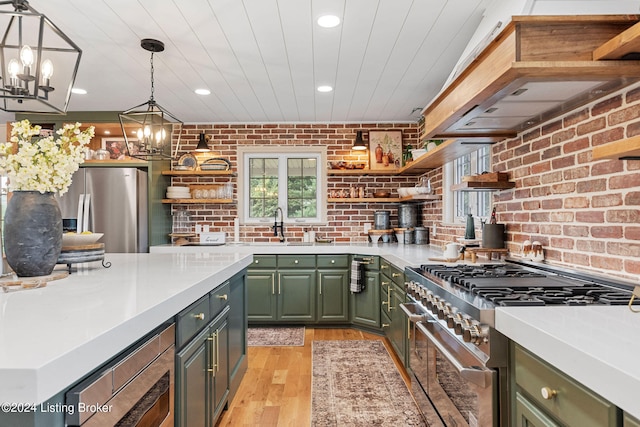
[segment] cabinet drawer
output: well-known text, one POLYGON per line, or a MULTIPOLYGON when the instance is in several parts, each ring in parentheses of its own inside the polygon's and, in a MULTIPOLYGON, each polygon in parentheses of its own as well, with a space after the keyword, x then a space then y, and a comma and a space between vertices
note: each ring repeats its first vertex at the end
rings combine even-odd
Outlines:
POLYGON ((375 271, 380 270, 380 259, 378 256, 366 255, 354 255, 354 259, 355 258, 362 260, 364 264, 364 269, 367 271, 375 271))
POLYGON ((253 260, 249 267, 250 268, 261 268, 259 269, 268 268, 276 268, 277 264, 277 257, 274 255, 254 255, 253 260))
POLYGON ((209 295, 206 295, 188 307, 177 315, 177 343, 178 347, 182 347, 185 344, 207 324, 211 317, 209 302, 209 295))
POLYGON ((349 259, 348 255, 317 255, 317 268, 349 268, 349 259))
POLYGON ((228 304, 228 300, 230 295, 230 282, 228 281, 222 285, 212 291, 209 295, 210 317, 213 318, 228 304))
POLYGON ((521 390, 525 391, 540 408, 568 425, 601 427, 615 425, 617 408, 612 404, 546 363, 538 359, 519 346, 515 346, 515 371, 516 383, 521 390), (542 397, 545 392, 548 398, 542 397))
POLYGON ((315 255, 278 255, 278 268, 315 268, 316 264, 315 255))
POLYGON ((381 266, 380 267, 383 274, 389 278, 396 284, 401 287, 404 287, 404 272, 398 268, 394 265, 383 259, 380 261, 381 266))

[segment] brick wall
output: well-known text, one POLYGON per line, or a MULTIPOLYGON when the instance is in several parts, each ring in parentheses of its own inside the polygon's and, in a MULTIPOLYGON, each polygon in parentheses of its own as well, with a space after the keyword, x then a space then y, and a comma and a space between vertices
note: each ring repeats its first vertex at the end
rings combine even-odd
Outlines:
POLYGON ((507 223, 508 247, 511 252, 520 253, 525 240, 538 240, 544 245, 547 262, 635 279, 640 272, 640 160, 614 160, 592 161, 591 150, 594 146, 640 134, 640 86, 636 86, 576 110, 564 116, 527 131, 515 138, 495 144, 492 149, 494 171, 507 171, 516 185, 515 189, 495 193, 494 198, 499 222, 507 223))
MULTIPOLYGON (((213 136, 208 146, 214 151, 210 154, 198 154, 198 160, 202 161, 207 157, 224 157, 231 161, 233 169, 237 171, 237 147, 249 145, 280 145, 295 146, 326 145, 328 161, 367 161, 369 152, 361 153, 350 150, 358 130, 363 130, 365 141, 368 137, 366 131, 376 129, 398 129, 403 131, 403 144, 415 147, 418 141, 418 123, 396 124, 284 124, 219 124, 186 125, 178 156, 195 150, 200 132, 213 136)), ((363 231, 365 223, 373 223, 374 211, 384 209, 392 210, 392 225, 397 226, 396 206, 389 203, 329 203, 327 212, 328 224, 314 227, 317 236, 328 237, 336 241, 351 242, 367 241, 368 237, 363 231)), ((366 188, 366 192, 370 193, 375 189, 389 189, 397 197, 397 188, 401 186, 414 186, 418 181, 418 177, 364 176, 329 176, 327 180, 328 191, 347 189, 353 186, 366 188)), ((235 204, 205 204, 179 205, 191 213, 193 222, 211 226, 214 230, 227 232, 229 237, 233 235, 233 219, 239 215, 235 204)), ((240 226, 241 241, 275 241, 270 225, 260 226, 240 226)), ((223 184, 230 181, 234 184, 234 200, 237 200, 237 178, 183 177, 172 179, 174 185, 197 183, 212 183, 223 184)), ((286 226, 285 234, 288 241, 302 241, 303 227, 286 226)))

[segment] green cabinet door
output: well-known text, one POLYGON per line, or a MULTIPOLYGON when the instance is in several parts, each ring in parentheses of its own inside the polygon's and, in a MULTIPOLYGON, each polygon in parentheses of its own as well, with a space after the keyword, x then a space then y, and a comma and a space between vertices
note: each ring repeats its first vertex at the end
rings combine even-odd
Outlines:
POLYGON ((317 272, 318 288, 317 302, 318 316, 317 320, 320 322, 347 322, 349 317, 348 308, 348 290, 350 274, 349 269, 334 270, 322 269, 317 272))
POLYGON ((209 350, 209 330, 206 329, 198 335, 181 351, 177 355, 176 383, 178 387, 176 391, 175 412, 176 427, 206 426, 208 421, 207 411, 208 405, 207 400, 209 395, 208 386, 209 350))
POLYGON ((629 414, 625 412, 623 418, 623 427, 640 427, 640 421, 633 417, 629 414))
POLYGON ((560 427, 560 425, 555 422, 519 393, 516 393, 515 414, 516 421, 515 423, 515 427, 560 427))
POLYGON ((381 304, 380 297, 380 273, 377 271, 365 271, 364 275, 365 281, 365 287, 363 291, 358 293, 351 293, 350 299, 351 301, 351 321, 355 324, 376 328, 380 328, 380 308, 381 304))
POLYGON ((228 347, 229 337, 227 318, 229 309, 227 307, 221 314, 177 354, 176 384, 175 425, 179 427, 189 427, 194 426, 213 427, 226 404, 228 395, 229 379, 228 347))
POLYGON ((245 273, 240 273, 230 280, 229 313, 228 321, 229 337, 229 368, 230 394, 229 399, 232 399, 239 386, 241 380, 247 369, 247 308, 245 278, 245 273))
POLYGON ((213 322, 210 327, 210 331, 208 339, 210 343, 209 349, 210 353, 210 359, 212 362, 209 374, 211 379, 210 386, 211 394, 210 421, 207 425, 213 427, 226 404, 229 391, 229 359, 228 355, 229 345, 229 328, 226 315, 213 322))
POLYGON ((315 321, 315 306, 316 274, 315 269, 283 269, 278 271, 277 286, 277 319, 291 321, 315 321))
POLYGON ((389 309, 390 327, 388 333, 388 337, 396 353, 405 366, 407 365, 407 346, 408 342, 407 331, 407 318, 400 309, 400 304, 405 302, 405 294, 403 290, 399 289, 397 285, 392 285, 389 289, 389 301, 390 299, 389 309))
POLYGON ((275 270, 261 270, 249 269, 246 276, 247 294, 247 308, 249 320, 271 321, 276 320, 277 314, 276 276, 275 270))

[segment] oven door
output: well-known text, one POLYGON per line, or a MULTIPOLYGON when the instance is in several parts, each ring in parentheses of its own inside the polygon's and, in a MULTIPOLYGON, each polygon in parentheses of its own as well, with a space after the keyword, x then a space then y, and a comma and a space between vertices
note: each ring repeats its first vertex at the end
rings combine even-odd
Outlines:
POLYGON ((447 426, 464 426, 475 427, 496 426, 498 421, 497 389, 498 379, 497 371, 485 367, 454 335, 435 319, 416 323, 416 341, 424 343, 416 349, 424 352, 420 359, 426 359, 427 373, 427 384, 426 391, 432 403, 442 419, 447 426))

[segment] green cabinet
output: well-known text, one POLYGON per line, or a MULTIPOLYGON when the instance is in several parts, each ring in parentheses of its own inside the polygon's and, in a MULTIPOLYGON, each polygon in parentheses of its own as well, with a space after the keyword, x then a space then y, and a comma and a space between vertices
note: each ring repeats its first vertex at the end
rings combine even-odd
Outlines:
POLYGON ((407 335, 408 331, 407 318, 403 314, 400 308, 400 304, 404 303, 406 299, 406 294, 404 288, 404 272, 385 260, 381 258, 381 274, 380 285, 382 293, 381 309, 382 313, 382 329, 395 351, 399 358, 406 367, 407 361, 408 337, 407 335))
POLYGON ((277 281, 277 316, 276 320, 295 321, 315 321, 315 306, 316 274, 315 269, 279 269, 277 281))
POLYGON ((348 293, 350 276, 349 259, 349 255, 317 255, 317 302, 316 302, 317 314, 316 318, 319 323, 329 323, 333 322, 342 323, 348 322, 349 318, 349 306, 348 293))
POLYGON ((640 427, 640 420, 637 419, 625 412, 623 415, 623 427, 640 427))
POLYGON ((176 385, 176 402, 175 406, 176 426, 186 427, 191 426, 214 426, 217 418, 225 407, 228 391, 228 349, 229 337, 227 320, 229 308, 225 307, 222 313, 208 325, 177 354, 176 385))
POLYGON ((378 329, 381 327, 381 313, 380 306, 381 302, 380 281, 380 270, 379 272, 380 262, 379 257, 375 256, 362 256, 356 255, 357 258, 361 259, 366 263, 364 266, 364 290, 358 293, 350 292, 350 316, 351 322, 357 325, 378 329))
POLYGON ((232 399, 247 368, 247 309, 245 272, 241 272, 192 304, 176 315, 177 345, 175 383, 175 426, 180 427, 200 426, 213 427, 230 399, 232 399))
POLYGON ((295 322, 304 322, 315 321, 316 284, 315 255, 272 255, 259 255, 254 257, 254 262, 247 271, 248 317, 249 321, 262 322, 276 322, 280 321, 295 322))
POLYGON ((512 395, 515 407, 513 412, 515 417, 513 424, 518 427, 535 426, 555 426, 610 427, 617 426, 620 416, 619 409, 612 404, 566 375, 518 345, 512 343, 512 357, 513 377, 515 384, 514 390, 512 395))
POLYGON ((245 282, 246 277, 244 272, 233 277, 230 282, 229 309, 228 321, 229 349, 229 400, 232 400, 248 367, 247 352, 247 294, 245 282))

